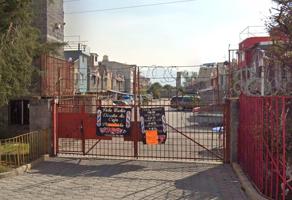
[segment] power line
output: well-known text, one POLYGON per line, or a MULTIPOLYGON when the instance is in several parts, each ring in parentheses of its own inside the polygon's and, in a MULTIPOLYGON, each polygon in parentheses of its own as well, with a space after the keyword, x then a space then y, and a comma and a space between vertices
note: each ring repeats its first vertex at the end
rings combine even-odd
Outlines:
POLYGON ((196 1, 198 0, 178 0, 176 1, 162 2, 158 3, 146 4, 136 5, 120 7, 110 8, 102 9, 88 10, 80 11, 66 12, 65 14, 71 15, 76 14, 94 13, 95 12, 103 12, 116 10, 131 9, 136 8, 147 7, 163 5, 176 4, 180 3, 184 3, 196 1))

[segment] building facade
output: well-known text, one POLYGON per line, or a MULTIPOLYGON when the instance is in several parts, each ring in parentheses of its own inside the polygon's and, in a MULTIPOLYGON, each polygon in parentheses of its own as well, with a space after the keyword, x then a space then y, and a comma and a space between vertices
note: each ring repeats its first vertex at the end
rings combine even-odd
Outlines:
POLYGON ((98 59, 98 54, 96 53, 90 53, 89 66, 88 86, 88 92, 91 93, 97 93, 99 88, 100 78, 99 68, 98 59))
POLYGON ((130 65, 113 61, 109 61, 108 56, 104 56, 102 61, 100 64, 101 66, 107 70, 107 72, 111 72, 112 73, 111 88, 116 91, 121 92, 132 94, 133 92, 133 80, 134 82, 133 72, 135 65, 130 65))
POLYGON ((77 94, 81 93, 83 94, 88 92, 88 82, 90 74, 90 55, 89 51, 86 46, 80 45, 79 45, 77 50, 73 50, 65 51, 64 54, 66 60, 74 63, 74 68, 75 66, 74 73, 74 77, 75 93, 77 94))

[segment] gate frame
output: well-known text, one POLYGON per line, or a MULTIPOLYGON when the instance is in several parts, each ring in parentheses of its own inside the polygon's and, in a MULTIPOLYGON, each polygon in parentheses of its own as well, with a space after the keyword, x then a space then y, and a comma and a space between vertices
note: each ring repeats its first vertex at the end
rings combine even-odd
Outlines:
MULTIPOLYGON (((167 125, 185 138, 191 141, 196 144, 210 153, 215 157, 216 157, 224 163, 230 163, 230 100, 226 100, 224 105, 223 116, 223 142, 222 146, 223 150, 223 156, 219 156, 207 147, 201 144, 194 139, 190 138, 181 131, 178 130, 168 124, 167 125)), ((131 131, 130 138, 124 141, 133 141, 134 147, 134 158, 139 159, 139 142, 140 134, 139 136, 138 115, 138 107, 141 108, 140 100, 137 105, 137 96, 138 94, 140 99, 140 72, 139 67, 135 66, 134 67, 133 87, 134 103, 132 106, 134 113, 134 120, 131 131)), ((56 157, 59 152, 58 122, 58 111, 59 101, 58 97, 52 100, 52 106, 52 146, 51 144, 52 150, 52 155, 56 157)), ((97 145, 100 141, 104 140, 108 140, 107 138, 101 137, 96 138, 97 141, 91 146, 86 153, 85 146, 85 140, 86 140, 83 127, 83 120, 81 120, 81 124, 80 129, 82 144, 82 152, 84 156, 97 145)), ((85 106, 82 105, 80 114, 82 117, 85 113, 85 106)))

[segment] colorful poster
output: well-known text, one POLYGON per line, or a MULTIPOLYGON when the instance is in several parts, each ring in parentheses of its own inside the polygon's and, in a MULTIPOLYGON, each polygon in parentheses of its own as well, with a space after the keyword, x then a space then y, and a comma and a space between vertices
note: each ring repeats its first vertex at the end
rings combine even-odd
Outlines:
POLYGON ((108 107, 107 107, 102 107, 97 109, 96 116, 96 132, 97 136, 111 136, 126 135, 130 134, 131 116, 131 108, 108 107))
POLYGON ((141 108, 140 111, 141 129, 142 137, 144 144, 147 144, 147 134, 150 135, 155 133, 150 131, 156 131, 157 133, 158 140, 158 144, 164 144, 166 140, 167 136, 167 127, 164 107, 155 107, 151 108, 141 108))

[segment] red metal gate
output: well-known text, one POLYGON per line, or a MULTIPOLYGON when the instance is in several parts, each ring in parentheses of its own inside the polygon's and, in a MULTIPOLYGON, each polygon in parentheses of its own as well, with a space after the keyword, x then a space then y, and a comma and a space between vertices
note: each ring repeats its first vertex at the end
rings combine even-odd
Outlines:
POLYGON ((258 190, 268 197, 275 199, 291 199, 292 195, 292 137, 291 132, 292 128, 291 120, 292 98, 283 96, 260 97, 256 97, 241 95, 240 100, 240 122, 238 144, 238 155, 239 163, 243 169, 254 183, 258 190))
POLYGON ((100 95, 94 96, 86 96, 74 97, 67 99, 59 99, 58 103, 55 107, 55 137, 54 141, 56 154, 67 154, 106 157, 150 159, 173 160, 182 160, 217 161, 222 162, 224 158, 225 136, 224 123, 226 120, 224 113, 228 110, 225 109, 225 104, 220 104, 211 101, 207 102, 201 102, 197 107, 191 108, 184 108, 174 107, 171 101, 173 99, 164 97, 150 100, 146 103, 142 101, 142 97, 139 85, 141 80, 134 78, 133 89, 134 87, 133 104, 123 106, 132 109, 132 114, 131 127, 128 135, 122 136, 98 136, 96 133, 96 109, 102 107, 124 107, 121 105, 113 105, 112 96, 110 98, 101 100, 100 95), (165 115, 167 138, 165 142, 161 144, 151 145, 144 143, 142 135, 140 117, 140 111, 144 108, 163 108, 165 115))

